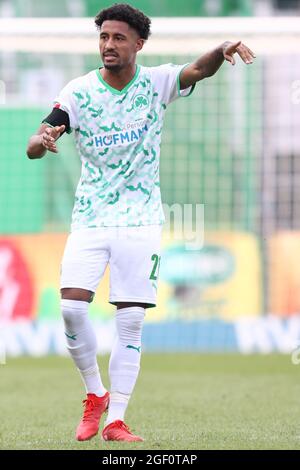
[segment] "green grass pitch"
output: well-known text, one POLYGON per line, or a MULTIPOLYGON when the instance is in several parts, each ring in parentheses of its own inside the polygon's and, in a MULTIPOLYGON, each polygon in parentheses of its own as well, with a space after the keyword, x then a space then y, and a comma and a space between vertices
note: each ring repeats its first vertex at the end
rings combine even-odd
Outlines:
MULTIPOLYGON (((216 449, 300 449, 300 366, 293 365, 289 355, 261 355, 245 356, 229 354, 219 355, 185 354, 143 354, 140 376, 127 411, 126 421, 132 430, 145 438, 145 443, 103 443, 98 435, 90 441, 81 443, 75 441, 74 432, 81 415, 81 401, 84 397, 83 386, 71 360, 57 357, 8 359, 7 364, 0 366, 0 402, 1 412, 0 449, 153 449, 157 450, 216 449)), ((100 357, 99 361, 105 383, 108 387, 107 371, 108 357, 100 357)))

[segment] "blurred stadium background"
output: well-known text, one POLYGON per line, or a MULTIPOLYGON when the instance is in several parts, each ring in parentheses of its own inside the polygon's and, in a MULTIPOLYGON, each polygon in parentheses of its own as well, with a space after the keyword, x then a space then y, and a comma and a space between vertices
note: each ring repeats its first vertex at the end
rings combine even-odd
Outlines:
MULTIPOLYGON (((132 4, 153 18, 153 34, 139 58, 140 64, 155 65, 168 62, 185 63, 225 40, 242 39, 258 56, 253 65, 247 67, 238 59, 235 68, 225 63, 216 75, 199 83, 192 97, 172 104, 167 112, 162 142, 161 173, 163 202, 169 204, 205 204, 205 244, 196 250, 187 251, 184 244, 164 235, 158 306, 148 313, 143 337, 144 351, 267 352, 291 352, 300 342, 300 186, 299 90, 300 40, 300 1, 244 0, 131 0, 132 4)), ((70 222, 75 188, 80 174, 80 165, 71 136, 65 136, 59 143, 60 154, 30 162, 25 155, 27 140, 50 110, 54 97, 68 81, 99 66, 98 40, 92 19, 100 9, 110 5, 112 1, 84 0, 56 0, 37 2, 33 0, 0 0, 0 314, 2 355, 15 356, 26 354, 37 356, 52 353, 65 354, 65 343, 59 309, 59 266, 70 222)), ((109 352, 114 334, 113 309, 108 303, 108 277, 106 273, 90 311, 99 335, 99 352, 109 352)))

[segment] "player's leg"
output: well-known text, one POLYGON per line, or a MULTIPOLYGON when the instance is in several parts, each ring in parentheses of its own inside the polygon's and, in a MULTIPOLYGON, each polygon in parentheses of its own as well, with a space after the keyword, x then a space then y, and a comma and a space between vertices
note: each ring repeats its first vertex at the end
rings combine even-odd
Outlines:
POLYGON ((76 437, 79 441, 89 439, 98 432, 100 419, 108 404, 109 395, 102 382, 97 361, 97 339, 88 315, 88 307, 93 298, 96 287, 106 267, 108 255, 104 250, 95 250, 95 244, 93 238, 95 232, 92 231, 82 237, 80 231, 71 234, 66 245, 62 264, 61 283, 61 308, 65 326, 65 332, 68 349, 79 371, 86 388, 87 398, 84 402, 85 406, 84 415, 77 429, 76 437), (89 289, 83 289, 86 285, 89 289), (77 285, 79 287, 68 287, 77 285))
POLYGON ((161 231, 160 227, 151 230, 147 227, 143 228, 116 243, 112 243, 110 264, 111 274, 111 290, 110 301, 117 306, 116 319, 117 335, 110 358, 109 371, 111 386, 111 395, 108 415, 102 435, 105 440, 120 440, 133 441, 142 440, 141 438, 132 434, 124 423, 125 412, 140 370, 142 329, 145 315, 145 308, 156 305, 156 284, 157 276, 154 272, 153 267, 154 258, 159 258, 161 231))
POLYGON ((80 373, 86 389, 86 393, 94 394, 100 397, 107 392, 102 382, 97 362, 97 339, 92 325, 88 315, 88 308, 89 304, 92 300, 94 293, 83 289, 75 288, 63 288, 61 291, 61 306, 65 327, 65 333, 68 349, 80 373))
POLYGON ((107 417, 103 434, 103 438, 107 440, 119 440, 134 441, 143 440, 138 436, 134 436, 124 424, 125 413, 139 373, 141 356, 141 344, 142 328, 144 320, 146 304, 124 303, 117 303, 116 320, 117 335, 111 353, 109 365, 109 374, 111 386, 110 403, 107 417))

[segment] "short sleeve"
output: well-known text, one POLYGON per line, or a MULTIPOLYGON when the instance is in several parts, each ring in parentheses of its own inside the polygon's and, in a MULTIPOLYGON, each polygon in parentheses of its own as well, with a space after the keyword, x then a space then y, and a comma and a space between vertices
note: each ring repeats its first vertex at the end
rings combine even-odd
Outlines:
POLYGON ((190 96, 194 89, 195 85, 182 90, 180 90, 180 74, 183 69, 190 64, 180 65, 175 65, 170 63, 155 67, 151 67, 152 80, 154 84, 155 91, 157 91, 164 102, 168 104, 180 97, 185 97, 190 96))
POLYGON ((73 93, 74 91, 75 80, 73 80, 65 86, 54 100, 54 107, 62 110, 68 113, 70 124, 71 131, 78 128, 78 116, 76 104, 73 93))

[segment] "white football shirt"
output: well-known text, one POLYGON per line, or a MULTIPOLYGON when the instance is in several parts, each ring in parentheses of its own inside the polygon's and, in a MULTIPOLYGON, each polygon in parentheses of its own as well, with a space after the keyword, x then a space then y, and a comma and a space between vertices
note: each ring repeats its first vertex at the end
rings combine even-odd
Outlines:
POLYGON ((69 115, 71 131, 75 133, 76 146, 82 162, 82 171, 75 197, 71 229, 90 227, 117 226, 134 226, 162 224, 164 220, 161 198, 159 176, 159 166, 161 135, 165 111, 168 104, 181 96, 190 96, 193 87, 180 91, 179 76, 184 66, 167 64, 150 68, 137 65, 135 75, 123 90, 114 89, 105 82, 98 69, 71 81, 63 89, 54 102, 69 115))

